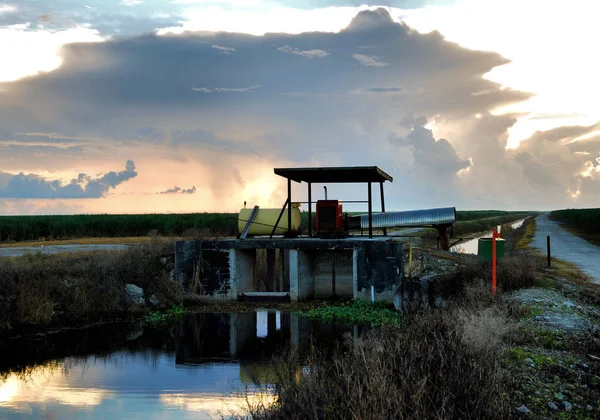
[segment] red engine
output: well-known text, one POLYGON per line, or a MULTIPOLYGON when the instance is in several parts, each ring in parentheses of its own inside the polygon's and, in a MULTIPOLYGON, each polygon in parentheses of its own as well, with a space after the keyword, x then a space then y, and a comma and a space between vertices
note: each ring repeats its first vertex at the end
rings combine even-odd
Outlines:
POLYGON ((318 236, 344 236, 344 224, 342 210, 342 204, 337 200, 318 200, 316 204, 316 230, 318 236))

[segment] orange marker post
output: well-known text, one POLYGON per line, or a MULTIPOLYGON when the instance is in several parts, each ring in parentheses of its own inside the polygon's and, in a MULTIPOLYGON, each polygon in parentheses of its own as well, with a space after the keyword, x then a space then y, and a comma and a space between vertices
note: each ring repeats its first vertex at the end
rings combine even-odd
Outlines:
POLYGON ((497 274, 496 272, 496 240, 499 236, 496 229, 493 230, 492 252, 492 293, 495 298, 496 295, 497 274))

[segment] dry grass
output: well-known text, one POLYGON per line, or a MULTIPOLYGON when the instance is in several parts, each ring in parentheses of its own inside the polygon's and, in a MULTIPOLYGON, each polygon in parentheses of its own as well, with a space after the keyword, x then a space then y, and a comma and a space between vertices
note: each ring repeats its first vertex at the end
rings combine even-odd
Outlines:
MULTIPOLYGON (((451 301, 448 309, 426 311, 411 319, 401 328, 389 328, 373 330, 360 339, 348 342, 332 354, 325 354, 313 346, 306 360, 301 360, 294 351, 281 355, 276 362, 275 393, 276 398, 274 404, 249 403, 249 412, 254 419, 388 419, 420 419, 477 418, 498 419, 507 418, 509 407, 504 399, 506 382, 501 367, 503 353, 502 340, 512 329, 506 309, 496 306, 481 307, 479 300, 474 307, 465 299, 460 302, 451 301), (299 366, 307 366, 303 374, 299 374, 299 366)), ((471 286, 471 297, 490 292, 480 284, 471 286)))
MULTIPOLYGON (((42 245, 46 246, 61 245, 76 245, 99 244, 112 244, 116 245, 123 244, 150 244, 154 239, 150 236, 144 236, 140 237, 118 237, 96 238, 81 238, 65 240, 47 240, 16 242, 10 242, 0 243, 0 247, 39 247, 42 245)), ((175 240, 179 238, 171 238, 175 240)))
POLYGON ((535 218, 529 218, 531 219, 525 222, 525 231, 515 246, 515 249, 523 249, 527 248, 534 238, 536 230, 536 222, 535 218))
POLYGON ((170 279, 168 273, 171 268, 160 260, 170 253, 171 243, 155 239, 150 243, 124 251, 47 255, 42 254, 0 259, 0 331, 18 327, 36 326, 41 327, 49 326, 59 322, 82 323, 119 316, 131 309, 124 295, 124 284, 131 283, 143 288, 146 296, 155 294, 162 304, 169 305, 181 301, 179 285, 170 279))

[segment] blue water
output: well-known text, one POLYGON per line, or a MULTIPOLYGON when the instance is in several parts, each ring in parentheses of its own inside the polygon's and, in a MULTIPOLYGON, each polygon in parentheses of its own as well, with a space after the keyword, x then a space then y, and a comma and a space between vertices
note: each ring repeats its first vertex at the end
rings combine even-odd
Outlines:
POLYGON ((0 364, 0 419, 40 418, 59 419, 210 419, 241 412, 244 402, 238 393, 246 388, 253 390, 269 384, 272 369, 271 358, 278 351, 292 344, 302 352, 311 346, 311 337, 329 347, 345 333, 357 333, 353 327, 325 325, 286 313, 261 311, 238 314, 191 314, 181 321, 162 329, 150 328, 139 325, 115 326, 48 336, 34 340, 0 343, 3 358, 0 364))

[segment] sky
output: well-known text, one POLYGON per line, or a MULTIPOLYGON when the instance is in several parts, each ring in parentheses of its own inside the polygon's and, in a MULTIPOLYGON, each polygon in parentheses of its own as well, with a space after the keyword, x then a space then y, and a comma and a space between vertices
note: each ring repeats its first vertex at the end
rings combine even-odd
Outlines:
MULTIPOLYGON (((279 208, 286 197, 285 180, 272 172, 274 167, 335 166, 378 166, 395 178, 386 188, 386 210, 400 210, 453 206, 460 209, 546 210, 571 207, 600 207, 600 109, 594 103, 599 94, 593 40, 600 38, 600 28, 592 22, 600 10, 600 3, 586 0, 391 0, 370 4, 349 0, 0 0, 0 214, 19 214, 237 212, 243 205, 279 208)), ((328 185, 328 198, 366 200, 367 185, 328 185)), ((306 200, 306 185, 293 184, 294 200, 306 200)), ((313 198, 323 198, 322 185, 313 186, 313 198)), ((357 205, 346 204, 347 211, 367 210, 357 205)))

